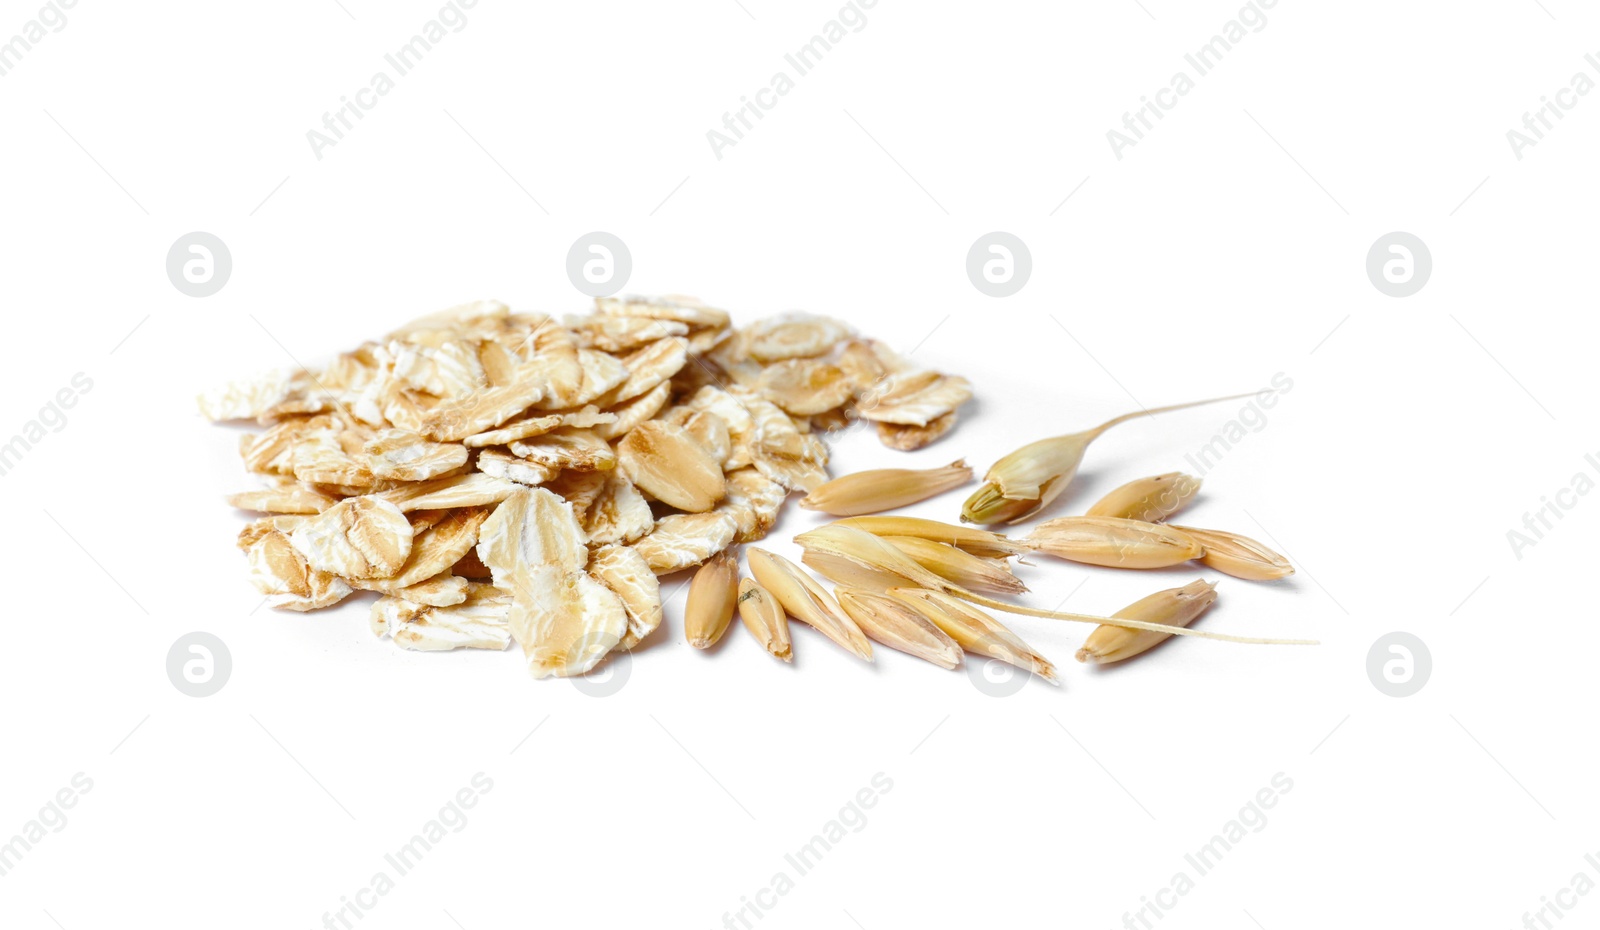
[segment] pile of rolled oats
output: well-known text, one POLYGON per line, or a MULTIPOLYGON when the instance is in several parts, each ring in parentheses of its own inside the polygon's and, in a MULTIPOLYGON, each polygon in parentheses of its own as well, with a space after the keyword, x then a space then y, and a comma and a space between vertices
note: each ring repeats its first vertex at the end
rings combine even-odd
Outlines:
POLYGON ((809 492, 828 480, 824 433, 867 420, 892 449, 918 449, 948 432, 972 391, 964 378, 918 369, 878 342, 856 338, 839 321, 794 313, 735 330, 727 313, 689 298, 601 298, 592 314, 560 320, 481 301, 425 317, 340 356, 318 373, 301 370, 229 387, 199 399, 201 411, 213 421, 253 419, 269 428, 241 439, 241 458, 265 486, 228 498, 238 508, 263 514, 238 535, 255 585, 274 607, 303 611, 329 607, 362 590, 380 595, 370 612, 373 631, 408 649, 505 648, 516 639, 535 677, 584 674, 615 649, 631 649, 662 624, 658 576, 695 566, 733 546, 764 538, 790 492, 809 492))

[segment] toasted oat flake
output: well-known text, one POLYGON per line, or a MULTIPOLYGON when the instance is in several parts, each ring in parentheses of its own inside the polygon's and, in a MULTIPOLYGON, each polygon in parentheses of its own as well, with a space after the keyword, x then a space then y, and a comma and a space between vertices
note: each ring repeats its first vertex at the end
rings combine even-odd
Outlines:
POLYGON ((311 379, 306 373, 290 370, 268 374, 256 380, 235 382, 200 396, 198 402, 201 413, 210 420, 217 422, 231 420, 260 418, 269 410, 285 401, 297 391, 302 390, 311 379))
POLYGON ((285 486, 242 492, 228 496, 227 501, 230 505, 239 509, 264 513, 287 514, 313 514, 322 512, 335 504, 336 500, 311 488, 293 484, 285 486))
POLYGON ((506 343, 498 341, 479 342, 478 351, 478 360, 489 386, 494 387, 503 387, 515 383, 520 362, 517 356, 506 343))
POLYGON ((615 543, 631 543, 653 530, 655 519, 648 503, 627 477, 617 470, 604 473, 604 484, 599 493, 584 511, 581 522, 589 545, 594 546, 615 543))
POLYGON ((619 442, 617 453, 622 468, 635 485, 653 497, 675 508, 692 513, 708 512, 725 494, 725 484, 720 460, 715 460, 685 429, 660 421, 649 421, 638 426, 619 442))
POLYGON ((684 366, 688 357, 687 339, 672 337, 658 340, 636 350, 621 360, 628 373, 626 380, 608 393, 603 399, 607 406, 634 398, 666 382, 684 366))
POLYGON ((418 434, 402 430, 386 430, 364 444, 363 451, 368 457, 368 469, 379 478, 404 481, 425 481, 453 471, 467 465, 469 452, 463 444, 430 442, 418 434))
POLYGON ((511 633, 523 648, 530 670, 535 677, 580 675, 590 670, 620 641, 627 630, 627 615, 620 597, 584 571, 589 556, 570 505, 546 489, 536 488, 517 491, 503 502, 481 529, 477 553, 492 572, 496 586, 513 594, 508 620, 511 633))
POLYGON ((757 381, 757 389, 767 398, 792 415, 807 416, 835 409, 851 399, 855 389, 852 381, 840 367, 815 359, 790 359, 767 366, 757 381))
MULTIPOLYGON (((470 581, 466 578, 449 575, 440 575, 407 587, 385 589, 381 592, 419 605, 441 607, 457 605, 464 602, 470 581)), ((377 586, 369 582, 351 581, 352 586, 360 590, 378 590, 377 586)))
POLYGON ((545 389, 541 382, 530 374, 508 385, 466 395, 432 409, 421 420, 418 430, 430 439, 441 441, 459 441, 466 437, 501 425, 515 417, 545 396, 545 389))
POLYGON ((241 530, 236 539, 236 545, 242 550, 247 550, 256 542, 268 534, 275 531, 286 536, 300 525, 310 519, 309 515, 291 514, 284 514, 265 517, 253 521, 241 530))
POLYGON ((333 423, 332 418, 315 417, 288 420, 278 423, 259 435, 241 437, 240 453, 246 467, 250 472, 283 475, 293 475, 293 458, 295 450, 304 437, 314 430, 327 427, 333 423))
POLYGON ((851 340, 842 346, 835 364, 843 371, 857 393, 865 392, 891 372, 874 351, 870 342, 863 340, 851 340))
POLYGON ((564 573, 553 567, 538 567, 519 575, 511 586, 513 598, 508 620, 513 637, 522 645, 530 672, 537 678, 549 676, 568 677, 587 673, 623 641, 629 622, 621 597, 583 570, 564 573))
POLYGON ((709 307, 692 297, 674 296, 655 298, 632 296, 597 298, 596 309, 599 314, 680 322, 694 328, 720 328, 729 325, 729 315, 724 311, 709 307))
POLYGON ((726 422, 714 414, 681 406, 670 409, 661 414, 659 420, 683 428, 714 460, 725 465, 732 451, 731 438, 726 422))
POLYGON ((406 512, 407 518, 412 528, 412 534, 414 539, 441 522, 450 516, 451 511, 444 509, 434 509, 432 510, 419 510, 406 512))
POLYGON ((632 649, 661 625, 663 614, 659 583, 647 560, 634 548, 624 545, 606 545, 592 550, 586 571, 618 596, 624 607, 627 617, 627 629, 619 644, 621 649, 632 649))
POLYGON ((559 413, 563 425, 580 429, 585 429, 613 424, 617 419, 617 415, 611 412, 603 411, 591 404, 575 410, 559 413))
POLYGON ((450 606, 433 606, 418 604, 396 597, 384 597, 374 604, 371 611, 371 625, 379 635, 387 634, 401 648, 420 651, 442 651, 464 648, 504 650, 511 642, 508 618, 512 597, 492 585, 474 584, 468 585, 461 602, 450 606))
MULTIPOLYGON (((859 413, 852 403, 847 403, 839 407, 819 414, 813 415, 808 418, 811 431, 819 433, 835 433, 846 429, 859 420, 859 413)), ((885 444, 894 447, 891 443, 885 441, 885 444)), ((881 434, 881 427, 886 424, 879 424, 881 434)))
POLYGON ((778 515, 789 492, 787 488, 769 479, 756 468, 742 468, 725 474, 726 497, 716 510, 728 514, 736 520, 735 542, 751 542, 764 538, 776 522, 778 515))
POLYGON ((753 414, 743 399, 718 386, 707 385, 702 387, 684 401, 684 405, 692 410, 712 413, 722 420, 729 430, 731 440, 736 443, 742 442, 754 433, 756 425, 753 414))
POLYGON ((579 388, 574 392, 569 392, 554 396, 542 403, 548 408, 574 407, 599 401, 627 382, 629 375, 628 367, 620 360, 606 353, 580 348, 577 357, 582 376, 579 388))
POLYGON ((268 595, 268 602, 271 607, 301 611, 320 609, 337 603, 352 593, 352 588, 345 580, 333 574, 312 568, 291 543, 287 535, 271 529, 254 541, 246 550, 252 584, 262 593, 268 595))
POLYGON ((473 448, 489 446, 504 445, 514 441, 542 435, 565 425, 563 417, 559 413, 526 417, 509 422, 499 428, 467 436, 462 441, 465 446, 473 448))
POLYGON ((734 334, 730 326, 698 329, 688 335, 688 346, 689 352, 696 356, 707 354, 728 340, 734 334))
POLYGON ((436 344, 420 344, 392 343, 393 375, 411 389, 438 397, 455 398, 474 393, 489 387, 490 383, 474 344, 464 339, 443 339, 436 344))
POLYGON ((607 477, 616 471, 612 470, 607 472, 589 471, 564 471, 546 484, 546 489, 563 499, 571 506, 575 518, 582 524, 586 513, 605 488, 607 477))
POLYGON ((733 517, 723 513, 676 514, 667 516, 657 521, 652 531, 633 544, 657 575, 666 574, 696 565, 728 546, 732 540, 737 526, 733 517))
POLYGON ((575 572, 583 569, 588 559, 581 530, 569 504, 553 493, 542 488, 519 489, 505 499, 481 527, 477 547, 478 556, 493 572, 496 583, 506 587, 516 575, 533 567, 555 567, 564 572, 575 572))
POLYGON ((478 453, 476 460, 476 468, 485 475, 519 484, 533 486, 541 485, 554 479, 560 472, 559 467, 555 466, 538 464, 495 449, 484 449, 478 453))
POLYGON ((843 324, 829 318, 800 313, 794 313, 756 322, 745 330, 746 340, 745 350, 751 358, 766 363, 789 359, 814 357, 824 354, 850 333, 843 324))
POLYGON ((689 327, 683 322, 642 317, 598 314, 568 323, 586 347, 612 352, 626 351, 665 337, 682 336, 688 333, 689 327))
POLYGON ((599 437, 609 441, 625 435, 642 423, 655 416, 665 405, 671 394, 671 382, 665 382, 636 397, 613 408, 609 413, 613 418, 610 422, 596 425, 592 431, 599 437))
POLYGON ((403 511, 479 506, 497 503, 516 492, 519 486, 513 482, 485 474, 466 474, 406 485, 377 493, 371 496, 396 505, 403 511))
POLYGON ((396 594, 402 589, 425 581, 446 572, 476 545, 481 527, 490 515, 486 508, 465 508, 449 514, 438 522, 413 536, 410 553, 402 567, 392 576, 365 582, 360 586, 388 594, 396 594))
POLYGON ((860 403, 861 416, 872 421, 923 427, 955 410, 972 397, 971 384, 965 378, 951 375, 938 375, 928 378, 929 372, 891 375, 870 392, 860 403))
POLYGON ((740 398, 752 417, 754 428, 748 446, 753 465, 770 479, 791 490, 812 490, 828 480, 825 466, 828 458, 825 445, 816 437, 802 434, 791 418, 775 405, 759 397, 740 398))
POLYGON ((328 572, 352 579, 386 578, 394 575, 402 568, 410 554, 413 542, 411 527, 403 512, 393 504, 374 497, 356 497, 342 501, 295 529, 288 539, 313 569, 328 572))
POLYGON ((957 412, 951 411, 930 421, 925 425, 913 425, 883 422, 876 423, 876 428, 880 441, 887 447, 901 451, 913 451, 926 447, 941 438, 955 426, 958 418, 957 412))
POLYGON ((610 446, 592 430, 564 428, 526 440, 512 441, 508 447, 512 453, 537 465, 579 471, 607 470, 616 467, 617 456, 610 446))
POLYGON ((296 479, 309 483, 360 487, 369 486, 377 480, 369 467, 369 459, 364 450, 365 443, 371 438, 370 432, 362 428, 347 428, 335 423, 326 428, 311 431, 297 441, 292 455, 291 468, 296 479))

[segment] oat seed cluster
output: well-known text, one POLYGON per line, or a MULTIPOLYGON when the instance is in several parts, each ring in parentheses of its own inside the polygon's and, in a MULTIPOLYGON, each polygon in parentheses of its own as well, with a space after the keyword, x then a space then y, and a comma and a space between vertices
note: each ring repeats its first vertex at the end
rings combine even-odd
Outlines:
MULTIPOLYGON (((254 420, 268 428, 241 438, 240 456, 263 486, 228 497, 231 505, 261 514, 238 535, 254 583, 273 607, 303 611, 331 607, 357 591, 377 592, 371 628, 405 649, 521 648, 535 677, 584 675, 614 649, 631 649, 661 625, 662 607, 657 576, 699 565, 736 545, 765 537, 790 492, 812 492, 828 481, 825 433, 868 423, 889 448, 918 449, 948 432, 972 391, 966 379, 917 368, 877 341, 858 338, 836 320, 793 313, 734 329, 727 313, 692 298, 600 298, 591 314, 560 319, 481 301, 427 316, 338 357, 320 372, 298 370, 228 386, 200 398, 200 411, 213 421, 254 420)), ((724 582, 710 630, 720 635, 736 603, 751 630, 771 628, 771 602, 724 582)), ((777 632, 764 641, 777 656, 777 632)))

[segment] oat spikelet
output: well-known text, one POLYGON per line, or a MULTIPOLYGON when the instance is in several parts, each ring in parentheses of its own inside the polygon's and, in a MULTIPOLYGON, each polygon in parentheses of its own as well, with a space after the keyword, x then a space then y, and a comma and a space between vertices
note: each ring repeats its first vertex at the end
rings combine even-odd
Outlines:
POLYGON ((956 642, 920 613, 906 604, 887 596, 850 588, 837 588, 834 593, 841 607, 869 637, 887 646, 948 669, 953 669, 961 665, 962 653, 956 642))
POLYGON ((987 524, 1019 521, 1050 504, 1073 480, 1089 445, 1109 428, 1132 419, 1203 405, 1254 396, 1254 392, 1145 410, 1115 417, 1089 430, 1030 443, 1000 459, 987 473, 984 485, 972 494, 963 506, 961 518, 964 522, 987 524))
POLYGON ((950 545, 914 537, 883 537, 890 543, 923 566, 939 576, 969 589, 997 594, 1019 594, 1028 592, 1026 585, 1012 573, 1007 561, 976 556, 950 545))
POLYGON ((850 526, 878 536, 914 537, 951 545, 978 556, 997 557, 1024 554, 1029 548, 1000 534, 984 530, 919 518, 895 516, 867 516, 845 518, 834 522, 840 525, 850 526))
POLYGON ((1122 518, 1155 523, 1163 521, 1187 505, 1198 492, 1201 486, 1202 480, 1176 471, 1152 477, 1136 479, 1113 490, 1089 509, 1086 515, 1122 518))
POLYGON ((1198 559, 1202 564, 1230 575, 1249 580, 1278 580, 1294 574, 1295 570, 1286 558, 1251 538, 1229 532, 1185 527, 1173 527, 1189 535, 1202 545, 1205 551, 1198 559))
POLYGON ((801 569, 782 557, 758 548, 750 548, 746 554, 747 563, 757 582, 773 596, 789 615, 811 626, 859 658, 872 662, 872 649, 870 643, 854 621, 845 614, 834 599, 801 569))
POLYGON ((806 550, 806 564, 836 566, 845 571, 860 572, 863 587, 873 590, 882 590, 888 586, 909 585, 945 590, 958 587, 926 569, 882 538, 850 526, 834 523, 797 535, 794 541, 806 550))
POLYGON ((799 501, 801 507, 838 516, 853 516, 895 509, 930 498, 966 483, 972 479, 972 470, 962 459, 940 468, 928 469, 879 469, 859 472, 829 481, 814 489, 799 501))
POLYGON ((743 624, 771 655, 785 662, 792 662, 792 647, 785 612, 776 599, 752 578, 745 578, 740 581, 738 600, 738 609, 743 624))
POLYGON ((914 608, 948 635, 967 652, 996 659, 1031 672, 1052 684, 1059 686, 1055 668, 1051 663, 1001 623, 967 603, 944 593, 917 588, 893 588, 887 594, 914 608))
POLYGON ((876 573, 889 573, 902 579, 899 586, 922 587, 944 592, 972 603, 1008 612, 1054 619, 1122 626, 1172 635, 1182 635, 1240 643, 1287 645, 1314 645, 1314 641, 1266 639, 1190 630, 1133 619, 1109 618, 1037 609, 1008 603, 975 593, 932 573, 885 541, 853 527, 835 523, 797 536, 795 541, 811 552, 876 573))
POLYGON ((730 623, 738 602, 739 584, 737 560, 731 550, 724 550, 703 564, 692 579, 687 595, 685 613, 685 632, 689 644, 698 649, 707 649, 716 643, 723 635, 730 623))
POLYGON ((1058 518, 1041 524, 1022 542, 1035 550, 1070 561, 1116 568, 1145 569, 1168 567, 1200 557, 1204 551, 1200 543, 1183 531, 1163 525, 1119 518, 1083 516, 1058 518))
MULTIPOLYGON (((1140 600, 1113 615, 1113 619, 1133 619, 1165 624, 1177 627, 1187 626, 1214 603, 1217 597, 1214 584, 1201 580, 1182 587, 1164 590, 1140 600)), ((1103 625, 1092 632, 1075 656, 1079 662, 1095 661, 1102 664, 1121 661, 1146 651, 1169 637, 1167 633, 1129 629, 1117 626, 1103 625)))

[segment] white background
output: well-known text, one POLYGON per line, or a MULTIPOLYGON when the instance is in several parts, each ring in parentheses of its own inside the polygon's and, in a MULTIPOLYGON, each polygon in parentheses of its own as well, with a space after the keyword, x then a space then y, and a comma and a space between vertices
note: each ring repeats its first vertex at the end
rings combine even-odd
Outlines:
MULTIPOLYGON (((537 5, 485 0, 320 161, 305 138, 439 10, 437 3, 312 0, 263 5, 83 2, 0 81, 5 193, 0 228, 8 322, 0 436, 19 430, 78 371, 94 388, 0 481, 9 594, 0 660, 0 839, 19 829, 80 771, 94 787, 0 882, 0 925, 22 928, 318 926, 479 771, 495 785, 452 833, 364 917, 362 928, 491 928, 516 924, 719 927, 873 777, 893 779, 865 820, 764 915, 760 927, 1120 926, 1280 772, 1294 783, 1255 831, 1165 911, 1161 927, 1512 927, 1572 883, 1600 842, 1592 770, 1593 537, 1600 504, 1585 498, 1519 560, 1506 534, 1590 466, 1595 176, 1600 96, 1585 97, 1519 162, 1505 136, 1600 51, 1600 20, 1573 0, 1454 5, 1283 1, 1142 142, 1115 158, 1105 136, 1240 10, 1237 2, 881 3, 739 143, 715 158, 705 136, 838 12, 838 3, 763 0, 537 5), (981 470, 1015 445, 1144 406, 1252 390, 1282 371, 1294 381, 1268 420, 1212 470, 1189 520, 1275 542, 1301 570, 1276 586, 1224 579, 1206 629, 1322 640, 1316 649, 1174 641, 1120 670, 1073 663, 1084 627, 1017 617, 1011 626, 1061 666, 1065 685, 991 698, 967 678, 883 649, 869 667, 798 625, 793 668, 768 659, 738 627, 709 655, 681 642, 680 600, 612 698, 526 676, 517 653, 419 655, 371 638, 364 600, 311 616, 259 611, 222 495, 246 487, 233 430, 204 424, 192 397, 223 379, 332 355, 413 316, 481 296, 554 313, 585 308, 563 271, 568 245, 595 228, 621 235, 635 259, 630 292, 691 292, 747 321, 795 307, 835 315, 975 384, 979 396, 951 437, 909 457, 857 435, 835 447, 835 471, 966 457, 981 470), (1029 243, 1035 271, 1016 297, 986 299, 965 278, 967 246, 997 228, 1029 243), (168 246, 193 229, 218 234, 233 252, 233 277, 215 297, 183 297, 163 270, 168 246), (1415 297, 1384 297, 1363 270, 1369 245, 1393 229, 1420 235, 1433 253, 1433 278, 1415 297), (232 680, 213 698, 184 697, 166 679, 166 650, 191 630, 215 632, 232 650, 232 680), (1413 631, 1432 649, 1433 677, 1415 697, 1387 698, 1366 677, 1368 647, 1391 630, 1413 631)), ((1095 446, 1063 514, 1133 477, 1176 469, 1237 411, 1227 404, 1119 426, 1095 446)), ((1045 561, 1022 570, 1036 605, 1105 612, 1208 572, 1119 573, 1045 561)), ((38 0, 3 2, 0 41, 35 15, 38 0)), ((1586 925, 1600 916, 1600 897, 1563 896, 1586 925)), ((772 546, 817 521, 791 507, 772 546)), ((960 495, 916 511, 950 520, 960 495)))

